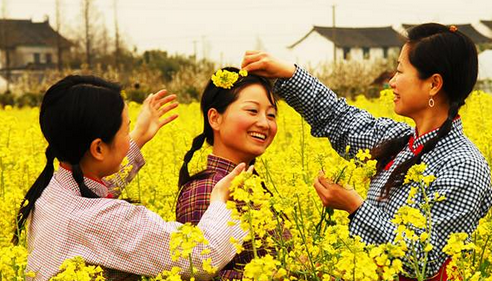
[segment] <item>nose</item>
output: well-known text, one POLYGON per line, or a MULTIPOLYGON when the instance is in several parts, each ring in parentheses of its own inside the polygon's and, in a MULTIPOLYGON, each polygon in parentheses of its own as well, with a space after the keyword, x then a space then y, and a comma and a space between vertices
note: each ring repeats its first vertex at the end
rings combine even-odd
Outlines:
POLYGON ((389 83, 390 86, 393 90, 396 86, 396 74, 394 74, 390 80, 389 83))
POLYGON ((268 129, 269 127, 269 123, 268 119, 266 115, 260 114, 258 118, 256 123, 258 127, 264 129, 268 129))

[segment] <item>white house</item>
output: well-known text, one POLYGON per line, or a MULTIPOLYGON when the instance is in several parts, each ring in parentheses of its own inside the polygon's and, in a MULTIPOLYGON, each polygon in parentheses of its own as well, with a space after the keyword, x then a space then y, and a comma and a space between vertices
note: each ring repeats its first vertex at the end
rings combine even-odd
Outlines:
POLYGON ((314 66, 320 63, 334 62, 336 55, 336 61, 373 61, 379 59, 386 59, 390 57, 397 57, 401 47, 404 42, 403 37, 390 26, 386 27, 355 28, 339 27, 329 27, 313 26, 312 30, 302 38, 288 47, 293 57, 301 64, 314 66), (336 53, 333 51, 336 47, 336 53))
POLYGON ((492 50, 485 50, 478 55, 479 69, 479 80, 488 80, 488 79, 492 80, 492 50))
MULTIPOLYGON (((7 19, 5 20, 0 20, 0 75, 11 81, 16 77, 22 75, 23 71, 30 70, 42 70, 55 67, 58 62, 58 45, 63 53, 68 52, 72 44, 66 39, 52 29, 47 20, 43 22, 33 22, 30 20, 21 20, 7 19)), ((0 89, 1 92, 6 89, 0 89)))
POLYGON ((0 20, 0 68, 5 70, 6 66, 7 52, 9 53, 9 67, 12 69, 19 69, 26 68, 30 66, 34 67, 49 66, 57 63, 57 50, 58 42, 63 51, 67 51, 70 47, 71 43, 52 29, 47 20, 43 22, 33 22, 30 20, 18 20, 8 19, 6 20, 0 20))
POLYGON ((492 21, 481 20, 479 24, 473 26, 478 30, 476 31, 478 31, 487 37, 492 38, 492 21))

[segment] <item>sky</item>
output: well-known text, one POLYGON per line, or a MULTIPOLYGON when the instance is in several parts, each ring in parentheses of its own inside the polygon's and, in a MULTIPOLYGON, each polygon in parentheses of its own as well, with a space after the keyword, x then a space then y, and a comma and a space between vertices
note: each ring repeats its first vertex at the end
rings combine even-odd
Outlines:
MULTIPOLYGON (((420 23, 432 21, 447 24, 471 23, 477 26, 480 20, 492 20, 492 0, 448 0, 444 1, 422 0, 343 0, 251 0, 247 1, 225 0, 116 0, 119 29, 129 50, 136 48, 138 52, 151 49, 165 50, 170 53, 195 54, 200 58, 205 57, 224 64, 239 64, 245 50, 262 48, 280 57, 289 58, 286 47, 297 41, 310 31, 313 25, 332 26, 333 19, 332 12, 335 5, 335 18, 336 26, 345 27, 355 27, 398 26, 403 23, 420 23)), ((9 18, 43 21, 47 15, 53 27, 55 19, 55 0, 1 0, 9 18)), ((60 32, 68 37, 81 26, 81 0, 60 0, 63 26, 60 32)), ((110 34, 114 31, 114 0, 94 0, 99 21, 105 22, 110 34)))

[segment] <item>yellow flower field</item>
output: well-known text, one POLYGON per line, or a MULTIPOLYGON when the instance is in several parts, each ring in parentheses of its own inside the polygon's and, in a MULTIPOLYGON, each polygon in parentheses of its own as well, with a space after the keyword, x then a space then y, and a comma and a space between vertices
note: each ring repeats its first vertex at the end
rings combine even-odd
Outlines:
MULTIPOLYGON (((330 216, 333 226, 322 219, 330 212, 324 209, 312 185, 313 180, 322 168, 327 175, 335 175, 343 166, 351 167, 356 189, 364 195, 368 186, 367 170, 371 168, 369 164, 360 166, 358 161, 349 162, 335 153, 327 139, 316 139, 310 135, 310 126, 292 109, 281 101, 277 120, 278 130, 276 138, 265 154, 256 160, 255 166, 273 196, 256 195, 254 186, 260 184, 256 177, 242 177, 242 182, 236 184, 250 185, 255 198, 249 198, 255 207, 248 209, 250 220, 244 222, 246 228, 254 227, 254 234, 250 237, 257 246, 267 245, 277 249, 269 255, 254 260, 246 267, 244 276, 250 280, 345 280, 393 280, 402 270, 401 257, 412 249, 399 242, 379 246, 365 245, 360 239, 348 236, 348 219, 346 213, 336 211, 330 216), (292 239, 273 238, 268 233, 279 231, 279 224, 265 221, 265 216, 272 216, 274 212, 284 214, 282 225, 290 231, 292 239)), ((46 162, 44 154, 46 143, 39 129, 38 118, 39 108, 18 109, 9 107, 0 110, 0 280, 23 280, 27 257, 25 238, 16 248, 9 242, 15 230, 15 216, 23 196, 39 174, 46 162)), ((178 176, 184 154, 189 148, 194 137, 201 132, 202 121, 198 102, 178 107, 179 118, 162 129, 154 139, 145 146, 142 152, 146 160, 146 164, 135 179, 123 192, 122 197, 135 200, 160 215, 166 220, 174 220, 174 207, 178 186, 178 176)), ((492 217, 489 212, 469 242, 462 233, 452 237, 445 251, 453 257, 454 275, 464 280, 492 280, 492 258, 491 254, 492 217)), ((478 147, 490 165, 492 162, 492 119, 489 115, 492 110, 492 95, 474 91, 461 111, 465 133, 478 147)), ((370 100, 360 97, 351 103, 370 112, 376 116, 383 116, 409 122, 393 113, 392 93, 386 90, 380 99, 370 100)), ((403 210, 396 222, 403 224, 399 236, 409 232, 408 224, 418 227, 422 223, 401 218, 427 216, 425 211, 411 217, 413 210, 403 210)), ((191 174, 204 168, 209 148, 204 148, 196 153, 189 166, 191 174)), ((159 280, 179 280, 177 268, 158 277, 159 280)), ((413 176, 423 192, 433 179, 424 179, 413 176)), ((90 268, 84 280, 98 279, 102 281, 102 276, 95 277, 98 269, 90 268)), ((130 103, 130 115, 133 121, 139 110, 139 104, 130 103)), ((415 243, 422 243, 428 250, 432 245, 426 244, 427 234, 415 238, 415 243)), ((357 157, 363 161, 368 155, 361 151, 357 157)), ((245 195, 237 192, 238 200, 245 200, 245 195)), ((419 192, 416 188, 412 193, 419 192)), ((56 280, 71 280, 60 278, 56 280)))

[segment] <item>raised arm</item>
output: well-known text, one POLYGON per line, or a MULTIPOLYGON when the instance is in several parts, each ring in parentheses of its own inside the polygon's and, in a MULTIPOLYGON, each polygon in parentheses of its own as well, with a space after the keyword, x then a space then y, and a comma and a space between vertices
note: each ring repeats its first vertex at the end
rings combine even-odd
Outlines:
POLYGON ((320 137, 327 137, 336 151, 341 154, 345 153, 346 146, 350 144, 352 153, 356 153, 360 149, 371 148, 386 139, 398 137, 404 134, 410 134, 412 131, 411 127, 404 123, 400 123, 387 118, 375 118, 368 112, 349 105, 343 98, 338 98, 336 94, 302 68, 279 60, 266 53, 256 52, 247 52, 243 60, 243 68, 250 71, 269 77, 280 78, 275 84, 274 92, 278 94, 285 99, 287 103, 300 113, 311 126, 313 136, 320 137))

